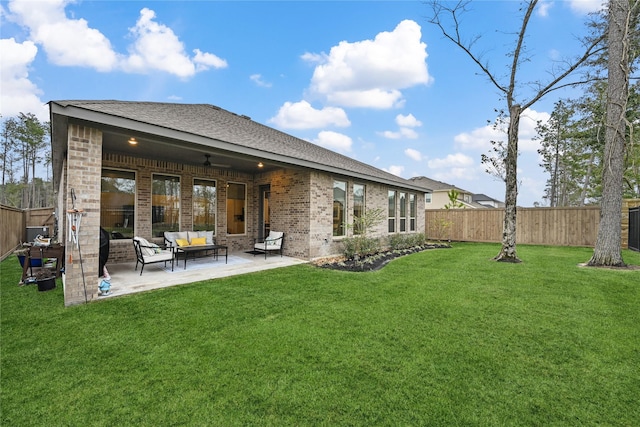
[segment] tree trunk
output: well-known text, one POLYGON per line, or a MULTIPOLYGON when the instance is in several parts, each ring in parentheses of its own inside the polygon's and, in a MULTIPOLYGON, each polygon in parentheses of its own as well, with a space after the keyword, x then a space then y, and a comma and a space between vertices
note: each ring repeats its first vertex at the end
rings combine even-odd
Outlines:
POLYGON ((628 92, 629 61, 627 20, 629 15, 629 0, 609 0, 609 27, 608 40, 609 46, 607 104, 603 177, 603 192, 599 228, 594 253, 587 265, 594 266, 624 266, 621 253, 621 225, 622 191, 625 135, 625 117, 628 92))
POLYGON ((505 181, 505 213, 503 229, 502 249, 498 255, 494 258, 496 261, 509 262, 521 262, 516 253, 516 221, 517 199, 517 169, 519 126, 520 116, 522 111, 520 105, 516 104, 509 107, 510 120, 508 130, 508 136, 507 155, 505 161, 506 180, 505 181))

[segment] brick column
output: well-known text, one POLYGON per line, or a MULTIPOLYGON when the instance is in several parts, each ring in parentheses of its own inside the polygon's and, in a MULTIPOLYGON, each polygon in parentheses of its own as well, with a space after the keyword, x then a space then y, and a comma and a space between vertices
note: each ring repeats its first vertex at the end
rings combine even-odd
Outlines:
POLYGON ((65 235, 61 236, 65 243, 66 259, 64 283, 64 294, 65 306, 80 304, 95 299, 98 294, 99 242, 102 150, 102 134, 100 130, 80 125, 70 124, 68 128, 68 145, 65 194, 67 210, 72 209, 72 188, 76 194, 75 208, 83 211, 78 237, 79 246, 69 240, 67 211, 60 213, 64 216, 65 226, 65 235))

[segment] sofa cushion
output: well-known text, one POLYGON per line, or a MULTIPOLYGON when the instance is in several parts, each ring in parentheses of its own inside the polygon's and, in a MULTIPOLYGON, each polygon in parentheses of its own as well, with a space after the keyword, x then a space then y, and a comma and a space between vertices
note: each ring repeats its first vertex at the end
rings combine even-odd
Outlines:
POLYGON ((165 231, 164 234, 164 238, 173 246, 177 245, 176 244, 175 241, 177 232, 171 232, 165 231))
POLYGON ((198 237, 205 237, 206 239, 206 243, 207 245, 211 245, 215 244, 213 233, 213 231, 198 231, 198 237))
POLYGON ((190 242, 190 245, 206 245, 206 238, 204 237, 195 237, 197 238, 192 238, 190 242))
POLYGON ((170 243, 170 245, 174 247, 177 246, 176 239, 187 239, 187 232, 164 232, 165 239, 170 243))
POLYGON ((188 231, 187 234, 187 238, 191 244, 192 239, 199 237, 197 231, 188 231))
POLYGON ((277 232, 271 231, 269 235, 265 240, 266 245, 269 247, 278 248, 281 246, 282 240, 283 232, 277 232))
POLYGON ((189 246, 189 241, 186 239, 177 238, 176 241, 177 246, 189 246))

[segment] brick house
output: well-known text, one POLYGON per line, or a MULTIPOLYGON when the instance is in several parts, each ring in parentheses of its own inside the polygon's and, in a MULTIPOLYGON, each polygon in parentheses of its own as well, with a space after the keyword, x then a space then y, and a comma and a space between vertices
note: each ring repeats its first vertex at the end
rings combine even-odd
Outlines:
MULTIPOLYGON (((381 208, 389 218, 374 232, 381 237, 396 233, 424 233, 425 187, 253 121, 249 118, 211 105, 113 101, 50 101, 51 137, 54 184, 58 190, 58 212, 65 213, 74 207, 83 211, 79 236, 85 277, 98 277, 99 236, 101 227, 111 234, 109 263, 135 260, 131 239, 134 235, 161 242, 165 230, 214 230, 217 242, 228 246, 231 252, 248 250, 271 229, 285 232, 284 255, 310 260, 342 253, 341 239, 353 232, 347 225, 365 209, 381 208)), ((66 266, 65 283, 65 305, 85 302, 83 275, 77 261, 66 266)), ((77 259, 79 250, 67 240, 67 215, 58 215, 58 228, 68 254, 77 259)), ((98 291, 96 280, 86 280, 89 299, 96 298, 98 291)))

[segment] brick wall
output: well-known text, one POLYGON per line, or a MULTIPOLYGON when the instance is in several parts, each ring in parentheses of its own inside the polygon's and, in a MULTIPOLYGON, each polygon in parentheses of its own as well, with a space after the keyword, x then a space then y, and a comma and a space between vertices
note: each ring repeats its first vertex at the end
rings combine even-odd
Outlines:
MULTIPOLYGON (((159 244, 163 243, 163 238, 158 236, 152 236, 152 194, 151 187, 154 174, 160 174, 180 177, 180 196, 181 200, 180 217, 180 229, 184 231, 193 230, 193 216, 192 191, 194 178, 212 180, 216 181, 217 204, 216 227, 216 238, 219 243, 228 245, 231 252, 250 249, 253 242, 253 228, 247 220, 247 233, 243 235, 228 235, 226 228, 226 186, 228 182, 242 183, 247 185, 247 212, 253 212, 253 200, 251 196, 253 189, 253 176, 229 170, 224 170, 201 166, 184 165, 172 162, 152 160, 116 154, 106 153, 103 157, 103 167, 136 172, 135 231, 137 235, 159 244)), ((110 241, 109 263, 135 261, 135 253, 130 239, 110 241)))
MULTIPOLYGON (((226 244, 231 252, 249 250, 258 236, 260 196, 260 185, 270 185, 271 229, 285 232, 284 254, 288 256, 309 259, 339 254, 343 252, 341 239, 332 237, 333 223, 333 186, 334 176, 320 172, 307 170, 285 169, 253 175, 244 174, 234 171, 179 164, 165 161, 158 161, 110 153, 102 155, 102 167, 136 172, 136 189, 135 226, 136 234, 157 243, 164 242, 161 237, 151 235, 151 208, 152 204, 151 187, 153 174, 179 175, 181 184, 180 230, 192 230, 193 221, 192 204, 192 187, 194 178, 215 180, 217 189, 217 223, 216 238, 219 243, 226 244), (242 183, 247 185, 246 233, 242 235, 228 235, 226 228, 226 187, 229 182, 242 183)), ((352 191, 354 182, 366 184, 366 209, 379 208, 386 212, 388 186, 357 181, 343 177, 334 177, 348 182, 348 222, 352 221, 353 196, 352 191)), ((110 241, 109 263, 136 261, 130 239, 110 241)), ((416 193, 418 204, 416 221, 419 233, 424 231, 424 194, 416 193)), ((380 236, 387 236, 387 224, 385 220, 374 233, 380 236)))
MULTIPOLYGON (((371 233, 371 237, 385 238, 390 235, 386 218, 388 210, 388 190, 401 190, 385 185, 357 180, 341 176, 335 176, 319 172, 312 172, 310 183, 310 209, 309 258, 313 259, 343 254, 343 237, 333 237, 333 186, 334 180, 347 181, 347 197, 346 220, 348 224, 353 223, 353 208, 354 204, 353 191, 353 184, 365 184, 365 210, 382 209, 385 215, 384 219, 371 233)), ((411 192, 403 190, 408 194, 416 194, 416 233, 424 233, 424 192, 411 192)), ((352 231, 348 227, 346 235, 351 236, 352 231)), ((407 230, 409 220, 407 206, 407 230)), ((397 204, 397 211, 396 215, 399 216, 399 208, 397 204)))
MULTIPOLYGON (((64 290, 65 305, 73 305, 85 302, 96 298, 98 293, 98 268, 99 240, 100 212, 100 190, 102 143, 102 132, 96 129, 78 125, 70 124, 68 128, 68 146, 65 181, 66 187, 64 192, 67 203, 66 210, 71 209, 72 192, 76 196, 75 208, 83 211, 78 234, 78 244, 65 238, 65 252, 67 259, 65 265, 64 290)), ((65 218, 69 214, 65 211, 65 218)))

